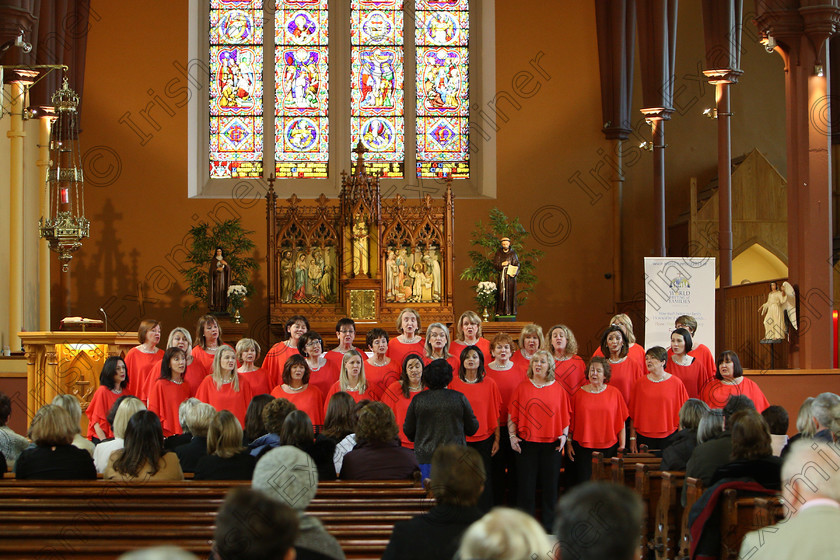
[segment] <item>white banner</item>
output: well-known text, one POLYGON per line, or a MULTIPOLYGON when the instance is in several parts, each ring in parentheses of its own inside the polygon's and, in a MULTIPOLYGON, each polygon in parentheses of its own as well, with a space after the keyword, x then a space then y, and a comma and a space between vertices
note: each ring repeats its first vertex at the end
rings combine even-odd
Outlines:
POLYGON ((715 259, 710 257, 697 258, 685 257, 645 257, 645 319, 644 342, 646 350, 656 345, 670 349, 670 334, 674 329, 675 318, 684 315, 694 316, 698 324, 693 341, 695 347, 701 343, 707 346, 715 357, 715 286, 716 280, 715 259))

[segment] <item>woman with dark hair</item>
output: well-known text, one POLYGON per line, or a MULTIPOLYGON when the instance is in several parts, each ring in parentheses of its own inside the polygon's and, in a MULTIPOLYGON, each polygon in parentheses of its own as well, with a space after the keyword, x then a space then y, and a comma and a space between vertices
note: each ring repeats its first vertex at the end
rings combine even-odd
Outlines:
POLYGON ((199 459, 195 469, 195 479, 212 480, 250 480, 256 463, 256 458, 250 455, 246 447, 242 446, 243 436, 243 431, 235 415, 225 409, 217 412, 210 424, 207 436, 207 455, 199 459))
POLYGON ((403 360, 399 381, 390 384, 381 397, 381 401, 390 407, 394 413, 399 431, 399 438, 402 446, 414 450, 414 442, 408 439, 403 430, 403 426, 409 405, 414 397, 423 390, 422 381, 422 375, 424 367, 421 354, 416 353, 409 353, 403 360))
POLYGON ((689 399, 684 385, 678 378, 666 372, 664 368, 667 361, 667 352, 663 347, 656 346, 649 349, 645 355, 648 375, 638 380, 633 387, 629 409, 631 418, 630 431, 630 450, 635 453, 642 443, 652 450, 664 450, 671 444, 679 428, 679 412, 684 403, 689 399))
POLYGON ((693 348, 693 342, 690 332, 684 328, 677 328, 671 334, 671 345, 667 365, 664 369, 681 380, 685 386, 690 398, 699 398, 701 389, 713 376, 713 372, 707 371, 705 361, 697 358, 690 354, 693 348))
POLYGON ((159 369, 160 363, 165 352, 157 347, 161 337, 161 326, 158 320, 146 319, 140 322, 138 330, 138 340, 140 344, 129 350, 125 356, 125 362, 127 369, 131 376, 131 380, 127 388, 129 393, 134 395, 146 402, 148 398, 147 391, 150 377, 154 378, 159 369))
POLYGON ((258 459, 270 450, 281 445, 282 441, 280 435, 284 421, 288 414, 297 409, 294 404, 284 398, 273 398, 270 402, 266 404, 262 412, 262 420, 265 426, 266 433, 249 444, 250 454, 258 459))
POLYGON ((753 401, 756 410, 761 413, 769 406, 769 402, 757 384, 751 380, 743 376, 743 370, 736 352, 731 351, 723 351, 716 362, 717 369, 715 379, 711 379, 701 390, 700 398, 711 408, 723 408, 730 396, 741 395, 748 397, 753 401))
POLYGON ((769 428, 765 420, 756 410, 746 409, 734 413, 729 419, 732 441, 731 462, 719 467, 712 477, 712 484, 722 480, 747 478, 751 478, 766 488, 780 491, 781 481, 781 462, 779 458, 773 455, 769 428))
POLYGON ((301 336, 310 330, 309 322, 306 317, 300 315, 296 315, 289 318, 284 327, 284 340, 275 344, 267 353, 263 362, 262 367, 267 372, 270 384, 275 387, 281 384, 286 362, 291 356, 299 355, 298 344, 301 336))
POLYGON ((252 398, 246 411, 243 442, 247 447, 251 442, 268 433, 262 415, 263 410, 268 403, 275 399, 269 394, 258 394, 252 398))
POLYGON ((695 398, 689 398, 682 406, 679 413, 679 429, 670 446, 662 452, 661 470, 678 471, 685 471, 689 459, 698 444, 698 430, 701 420, 711 410, 704 402, 695 398))
POLYGON ((192 354, 192 337, 188 330, 182 327, 176 327, 170 332, 167 343, 167 348, 177 347, 184 351, 186 358, 186 370, 183 376, 184 380, 189 387, 190 397, 194 397, 197 390, 206 373, 201 365, 195 359, 192 354))
POLYGON ((310 372, 309 384, 321 390, 322 394, 327 395, 332 387, 339 379, 340 366, 336 367, 335 362, 326 359, 323 350, 323 339, 318 333, 310 331, 301 336, 298 342, 298 351, 305 359, 310 372))
MULTIPOLYGON (((615 326, 620 328, 627 342, 627 354, 631 360, 635 361, 643 372, 645 368, 645 358, 644 360, 645 351, 642 345, 636 343, 636 338, 633 329, 633 325, 632 321, 628 315, 624 313, 620 313, 613 316, 610 321, 610 327, 615 326)), ((603 345, 597 348, 593 356, 600 356, 609 357, 609 354, 604 352, 603 345)))
POLYGON ((307 453, 313 460, 317 466, 319 480, 335 480, 335 468, 331 454, 323 453, 323 447, 316 447, 313 426, 308 416, 300 410, 296 410, 289 413, 285 419, 280 434, 281 440, 284 446, 291 445, 307 453))
POLYGON ((275 386, 271 393, 273 397, 286 399, 292 403, 300 410, 307 414, 314 425, 323 425, 323 412, 324 396, 318 387, 309 384, 311 374, 308 366, 302 355, 294 354, 285 361, 280 385, 275 386))
POLYGON ((466 437, 467 445, 476 449, 482 457, 487 475, 487 481, 478 506, 488 512, 493 504, 493 490, 491 474, 491 458, 499 451, 500 441, 499 419, 502 405, 500 392, 494 380, 485 376, 484 355, 479 346, 467 346, 462 351, 459 357, 460 366, 458 376, 449 385, 450 389, 463 393, 469 402, 480 426, 474 435, 466 437))
POLYGON ((189 385, 185 381, 186 364, 187 358, 186 353, 178 347, 171 347, 166 350, 160 368, 160 375, 153 385, 149 393, 148 410, 155 412, 160 419, 165 437, 183 433, 183 428, 180 424, 179 411, 180 404, 190 397, 189 385))
POLYGON ((200 372, 201 381, 212 373, 213 362, 218 350, 223 347, 231 348, 222 341, 222 332, 221 327, 214 315, 204 315, 198 320, 195 341, 196 345, 192 349, 192 355, 200 372))
POLYGON ((617 389, 609 384, 611 380, 611 370, 608 360, 602 357, 592 357, 588 369, 588 383, 572 394, 571 407, 574 412, 571 418, 569 440, 566 447, 567 456, 572 461, 571 465, 575 483, 579 484, 590 480, 592 471, 592 454, 599 451, 609 458, 616 455, 619 449, 625 448, 626 440, 625 423, 629 415, 627 407, 621 394, 617 389))
POLYGON ((69 413, 58 405, 44 405, 35 415, 30 426, 29 434, 35 446, 26 449, 20 453, 15 464, 16 479, 51 480, 75 480, 96 479, 96 471, 93 460, 88 452, 72 445, 75 431, 69 413))
POLYGON ((106 416, 119 396, 132 394, 126 388, 130 382, 125 361, 121 357, 113 356, 105 360, 100 376, 100 384, 93 396, 85 412, 89 420, 87 438, 95 442, 114 437, 111 426, 106 420, 106 416))
POLYGON ((578 343, 571 329, 567 325, 559 324, 551 327, 547 333, 546 339, 555 360, 555 379, 572 395, 581 387, 587 383, 587 371, 586 364, 578 354, 578 343))
POLYGON ((622 327, 617 325, 611 325, 602 336, 600 348, 602 355, 608 359, 611 371, 611 385, 620 391, 625 400, 625 404, 629 407, 632 388, 635 383, 644 376, 644 371, 640 363, 628 355, 629 342, 622 327))
POLYGON ((446 360, 439 359, 433 361, 424 367, 422 383, 428 390, 416 395, 409 405, 403 427, 406 437, 415 443, 415 452, 424 479, 428 478, 431 465, 431 460, 435 450, 439 445, 450 444, 466 445, 466 436, 475 434, 480 426, 465 394, 446 388, 452 380, 452 367, 446 360))
POLYGON ((340 466, 344 455, 356 445, 355 435, 357 420, 357 404, 350 395, 344 392, 333 393, 328 402, 323 428, 316 437, 315 444, 322 453, 326 454, 333 459, 336 475, 340 470, 340 466))
POLYGON ((227 345, 219 350, 214 358, 211 375, 205 378, 198 390, 196 396, 201 401, 211 405, 217 410, 228 410, 234 413, 241 425, 244 421, 247 408, 253 395, 250 386, 247 381, 239 376, 236 370, 235 350, 227 345))
POLYGON ((108 480, 121 480, 127 482, 144 482, 154 480, 183 480, 184 476, 177 455, 173 452, 166 452, 163 446, 163 434, 160 421, 156 413, 142 409, 131 417, 126 428, 124 448, 112 453, 102 478, 108 480))
POLYGON ((371 402, 360 411, 356 433, 357 441, 355 448, 344 456, 340 477, 344 480, 373 480, 410 479, 419 468, 413 452, 400 446, 397 436, 398 430, 393 413, 388 406, 380 402, 371 402))
POLYGON ((22 451, 28 447, 30 443, 28 439, 14 432, 7 424, 12 411, 12 400, 5 394, 0 391, 0 452, 5 457, 7 468, 13 468, 15 461, 22 451))

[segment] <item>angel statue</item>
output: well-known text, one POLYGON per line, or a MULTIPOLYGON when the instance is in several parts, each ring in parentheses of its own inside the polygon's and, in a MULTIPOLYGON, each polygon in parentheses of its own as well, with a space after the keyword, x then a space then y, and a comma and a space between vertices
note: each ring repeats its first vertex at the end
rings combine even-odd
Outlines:
POLYGON ((791 284, 785 281, 780 290, 776 282, 771 282, 767 301, 758 309, 764 317, 763 321, 765 330, 764 340, 781 340, 786 338, 787 330, 785 323, 786 314, 793 328, 798 330, 798 326, 795 306, 796 300, 794 289, 791 284))

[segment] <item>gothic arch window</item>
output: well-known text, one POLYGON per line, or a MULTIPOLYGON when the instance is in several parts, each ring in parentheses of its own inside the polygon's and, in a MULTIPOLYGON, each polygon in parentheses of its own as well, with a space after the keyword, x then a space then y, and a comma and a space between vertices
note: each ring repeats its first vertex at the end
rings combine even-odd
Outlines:
POLYGON ((471 0, 191 0, 190 59, 206 69, 207 85, 190 96, 189 151, 189 196, 231 198, 243 192, 258 193, 268 176, 275 174, 279 195, 295 193, 302 197, 337 194, 341 171, 350 171, 354 147, 359 140, 368 149, 368 164, 383 174, 382 189, 384 197, 399 193, 408 196, 442 193, 446 176, 452 176, 456 195, 470 197, 495 197, 495 137, 471 120, 471 113, 481 112, 482 100, 493 97, 495 64, 493 3, 471 0))

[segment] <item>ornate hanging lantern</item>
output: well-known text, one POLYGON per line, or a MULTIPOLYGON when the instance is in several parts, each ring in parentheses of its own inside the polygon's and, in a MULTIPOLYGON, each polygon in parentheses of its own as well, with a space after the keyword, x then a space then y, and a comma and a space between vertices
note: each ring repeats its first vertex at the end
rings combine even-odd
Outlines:
POLYGON ((64 273, 68 271, 72 253, 80 248, 82 239, 89 237, 89 220, 85 218, 83 173, 79 140, 78 115, 79 95, 69 88, 66 76, 60 89, 51 97, 57 116, 52 128, 50 139, 50 169, 48 170, 46 186, 50 203, 49 215, 39 221, 40 237, 48 240, 50 249, 58 253, 64 273))

